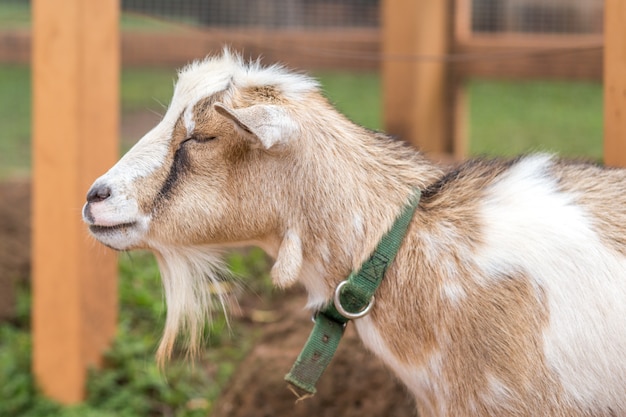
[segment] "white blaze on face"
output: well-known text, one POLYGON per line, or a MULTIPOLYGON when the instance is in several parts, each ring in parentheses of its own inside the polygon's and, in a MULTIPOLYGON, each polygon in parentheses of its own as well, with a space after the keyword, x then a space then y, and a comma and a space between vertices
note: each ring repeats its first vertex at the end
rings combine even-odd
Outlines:
POLYGON ((188 106, 184 112, 184 124, 188 136, 192 135, 195 129, 195 122, 193 108, 194 107, 188 106))
MULTIPOLYGON (((149 132, 112 168, 95 182, 87 196, 88 201, 83 210, 83 217, 93 235, 102 243, 119 250, 141 247, 151 249, 156 253, 162 275, 168 309, 163 339, 157 353, 161 360, 168 356, 179 330, 188 330, 191 350, 195 347, 204 323, 213 307, 213 296, 210 292, 210 282, 216 288, 223 275, 216 248, 207 243, 200 246, 167 244, 155 238, 158 231, 151 230, 158 223, 152 219, 160 214, 152 208, 167 183, 175 153, 173 137, 175 127, 184 127, 187 137, 192 136, 196 125, 195 107, 198 102, 221 92, 222 110, 240 117, 255 116, 263 121, 257 126, 266 147, 296 134, 285 109, 278 106, 256 106, 256 112, 246 108, 231 109, 232 93, 244 88, 270 86, 279 91, 286 100, 303 100, 304 93, 317 89, 318 83, 305 76, 288 72, 277 66, 262 68, 258 62, 245 64, 240 57, 225 50, 222 55, 191 64, 180 72, 171 103, 161 122, 149 132), (267 123, 266 116, 275 118, 275 123, 267 123)), ((291 256, 280 278, 293 276, 298 267, 291 256)), ((292 256, 299 248, 297 235, 289 240, 292 256)), ((217 195, 203 200, 216 204, 226 200, 217 195)), ((191 206, 199 203, 183 201, 191 206)))
MULTIPOLYGON (((110 247, 121 250, 141 245, 150 226, 151 217, 150 213, 141 213, 137 196, 139 192, 136 182, 141 179, 148 183, 151 176, 161 170, 170 170, 166 165, 171 149, 173 130, 178 119, 182 117, 188 135, 192 134, 195 127, 194 106, 200 100, 228 88, 234 72, 241 71, 239 59, 228 54, 219 60, 215 59, 193 64, 188 67, 179 74, 172 101, 161 122, 149 132, 114 166, 94 183, 92 190, 110 190, 108 198, 99 200, 93 199, 83 207, 83 217, 97 239, 110 247)), ((160 187, 155 185, 155 195, 160 187)))

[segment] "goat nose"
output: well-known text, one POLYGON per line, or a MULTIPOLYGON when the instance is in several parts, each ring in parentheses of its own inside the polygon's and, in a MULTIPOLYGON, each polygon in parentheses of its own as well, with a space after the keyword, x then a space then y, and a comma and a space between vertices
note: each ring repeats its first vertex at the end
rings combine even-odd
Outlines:
POLYGON ((107 199, 111 196, 111 187, 104 185, 94 185, 89 191, 86 198, 88 203, 94 203, 103 201, 107 199))

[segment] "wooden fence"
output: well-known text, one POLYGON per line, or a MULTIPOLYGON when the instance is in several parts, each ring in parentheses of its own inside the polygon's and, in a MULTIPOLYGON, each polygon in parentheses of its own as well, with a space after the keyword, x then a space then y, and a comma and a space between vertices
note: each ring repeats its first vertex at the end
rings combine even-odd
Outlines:
MULTIPOLYGON (((201 29, 189 28, 184 30, 152 32, 128 31, 120 33, 120 51, 122 65, 127 67, 140 66, 180 67, 191 61, 220 50, 226 44, 240 51, 245 51, 246 56, 253 57, 263 56, 264 62, 282 62, 294 68, 308 69, 363 71, 376 71, 379 66, 378 58, 380 51, 380 30, 375 28, 351 29, 304 30, 283 29, 279 30, 238 29, 201 29)), ((2 31, 0 27, 0 62, 26 64, 31 61, 31 32, 23 30, 2 31)))
MULTIPOLYGON (((386 0, 383 4, 382 65, 385 129, 390 132, 411 141, 421 149, 431 153, 453 155, 458 159, 467 155, 466 114, 464 83, 471 78, 528 79, 566 79, 603 80, 603 63, 618 69, 619 58, 613 48, 603 57, 605 37, 608 46, 614 47, 622 39, 619 24, 609 22, 618 18, 611 14, 621 7, 619 2, 607 1, 606 37, 599 35, 477 35, 470 30, 470 0, 454 0, 417 2, 410 0, 386 0)), ((607 135, 607 140, 617 140, 618 135, 607 135)), ((609 74, 608 83, 618 82, 609 74)), ((622 163, 626 164, 626 153, 624 153, 622 163)), ((612 120, 606 122, 613 125, 612 120)))
POLYGON ((49 396, 64 403, 76 403, 84 398, 87 369, 100 364, 103 351, 108 347, 114 335, 117 317, 116 256, 90 239, 81 220, 81 210, 87 189, 96 177, 101 174, 118 159, 119 71, 118 34, 119 6, 117 0, 39 0, 33 2, 33 53, 32 58, 33 104, 32 286, 33 292, 32 328, 33 334, 33 370, 40 388, 49 396))

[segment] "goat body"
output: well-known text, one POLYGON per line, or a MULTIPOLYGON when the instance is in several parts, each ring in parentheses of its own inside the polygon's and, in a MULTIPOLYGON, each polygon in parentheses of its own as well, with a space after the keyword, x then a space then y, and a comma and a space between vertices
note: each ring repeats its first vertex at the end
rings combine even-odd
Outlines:
POLYGON ((334 288, 372 252, 417 186, 423 195, 403 244, 378 291, 372 313, 354 322, 365 345, 394 371, 414 396, 422 416, 626 416, 626 214, 626 171, 564 161, 549 155, 534 155, 511 160, 472 160, 451 170, 441 168, 405 145, 351 123, 326 101, 314 80, 281 67, 247 63, 227 50, 221 55, 191 64, 180 72, 171 103, 162 121, 90 188, 82 215, 94 237, 115 250, 145 248, 154 251, 160 266, 169 312, 158 356, 167 358, 179 330, 188 330, 192 349, 212 302, 205 283, 219 274, 218 248, 257 244, 276 259, 271 274, 276 285, 283 287, 299 282, 307 288, 311 310, 324 307, 332 298, 334 288))

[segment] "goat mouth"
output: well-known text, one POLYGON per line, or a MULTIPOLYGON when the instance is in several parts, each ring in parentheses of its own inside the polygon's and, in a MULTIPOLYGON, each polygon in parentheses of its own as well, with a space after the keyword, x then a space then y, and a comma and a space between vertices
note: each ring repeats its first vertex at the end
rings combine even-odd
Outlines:
POLYGON ((126 229, 132 228, 136 226, 137 222, 128 222, 110 226, 94 225, 89 225, 89 230, 94 234, 103 234, 120 231, 126 229))

